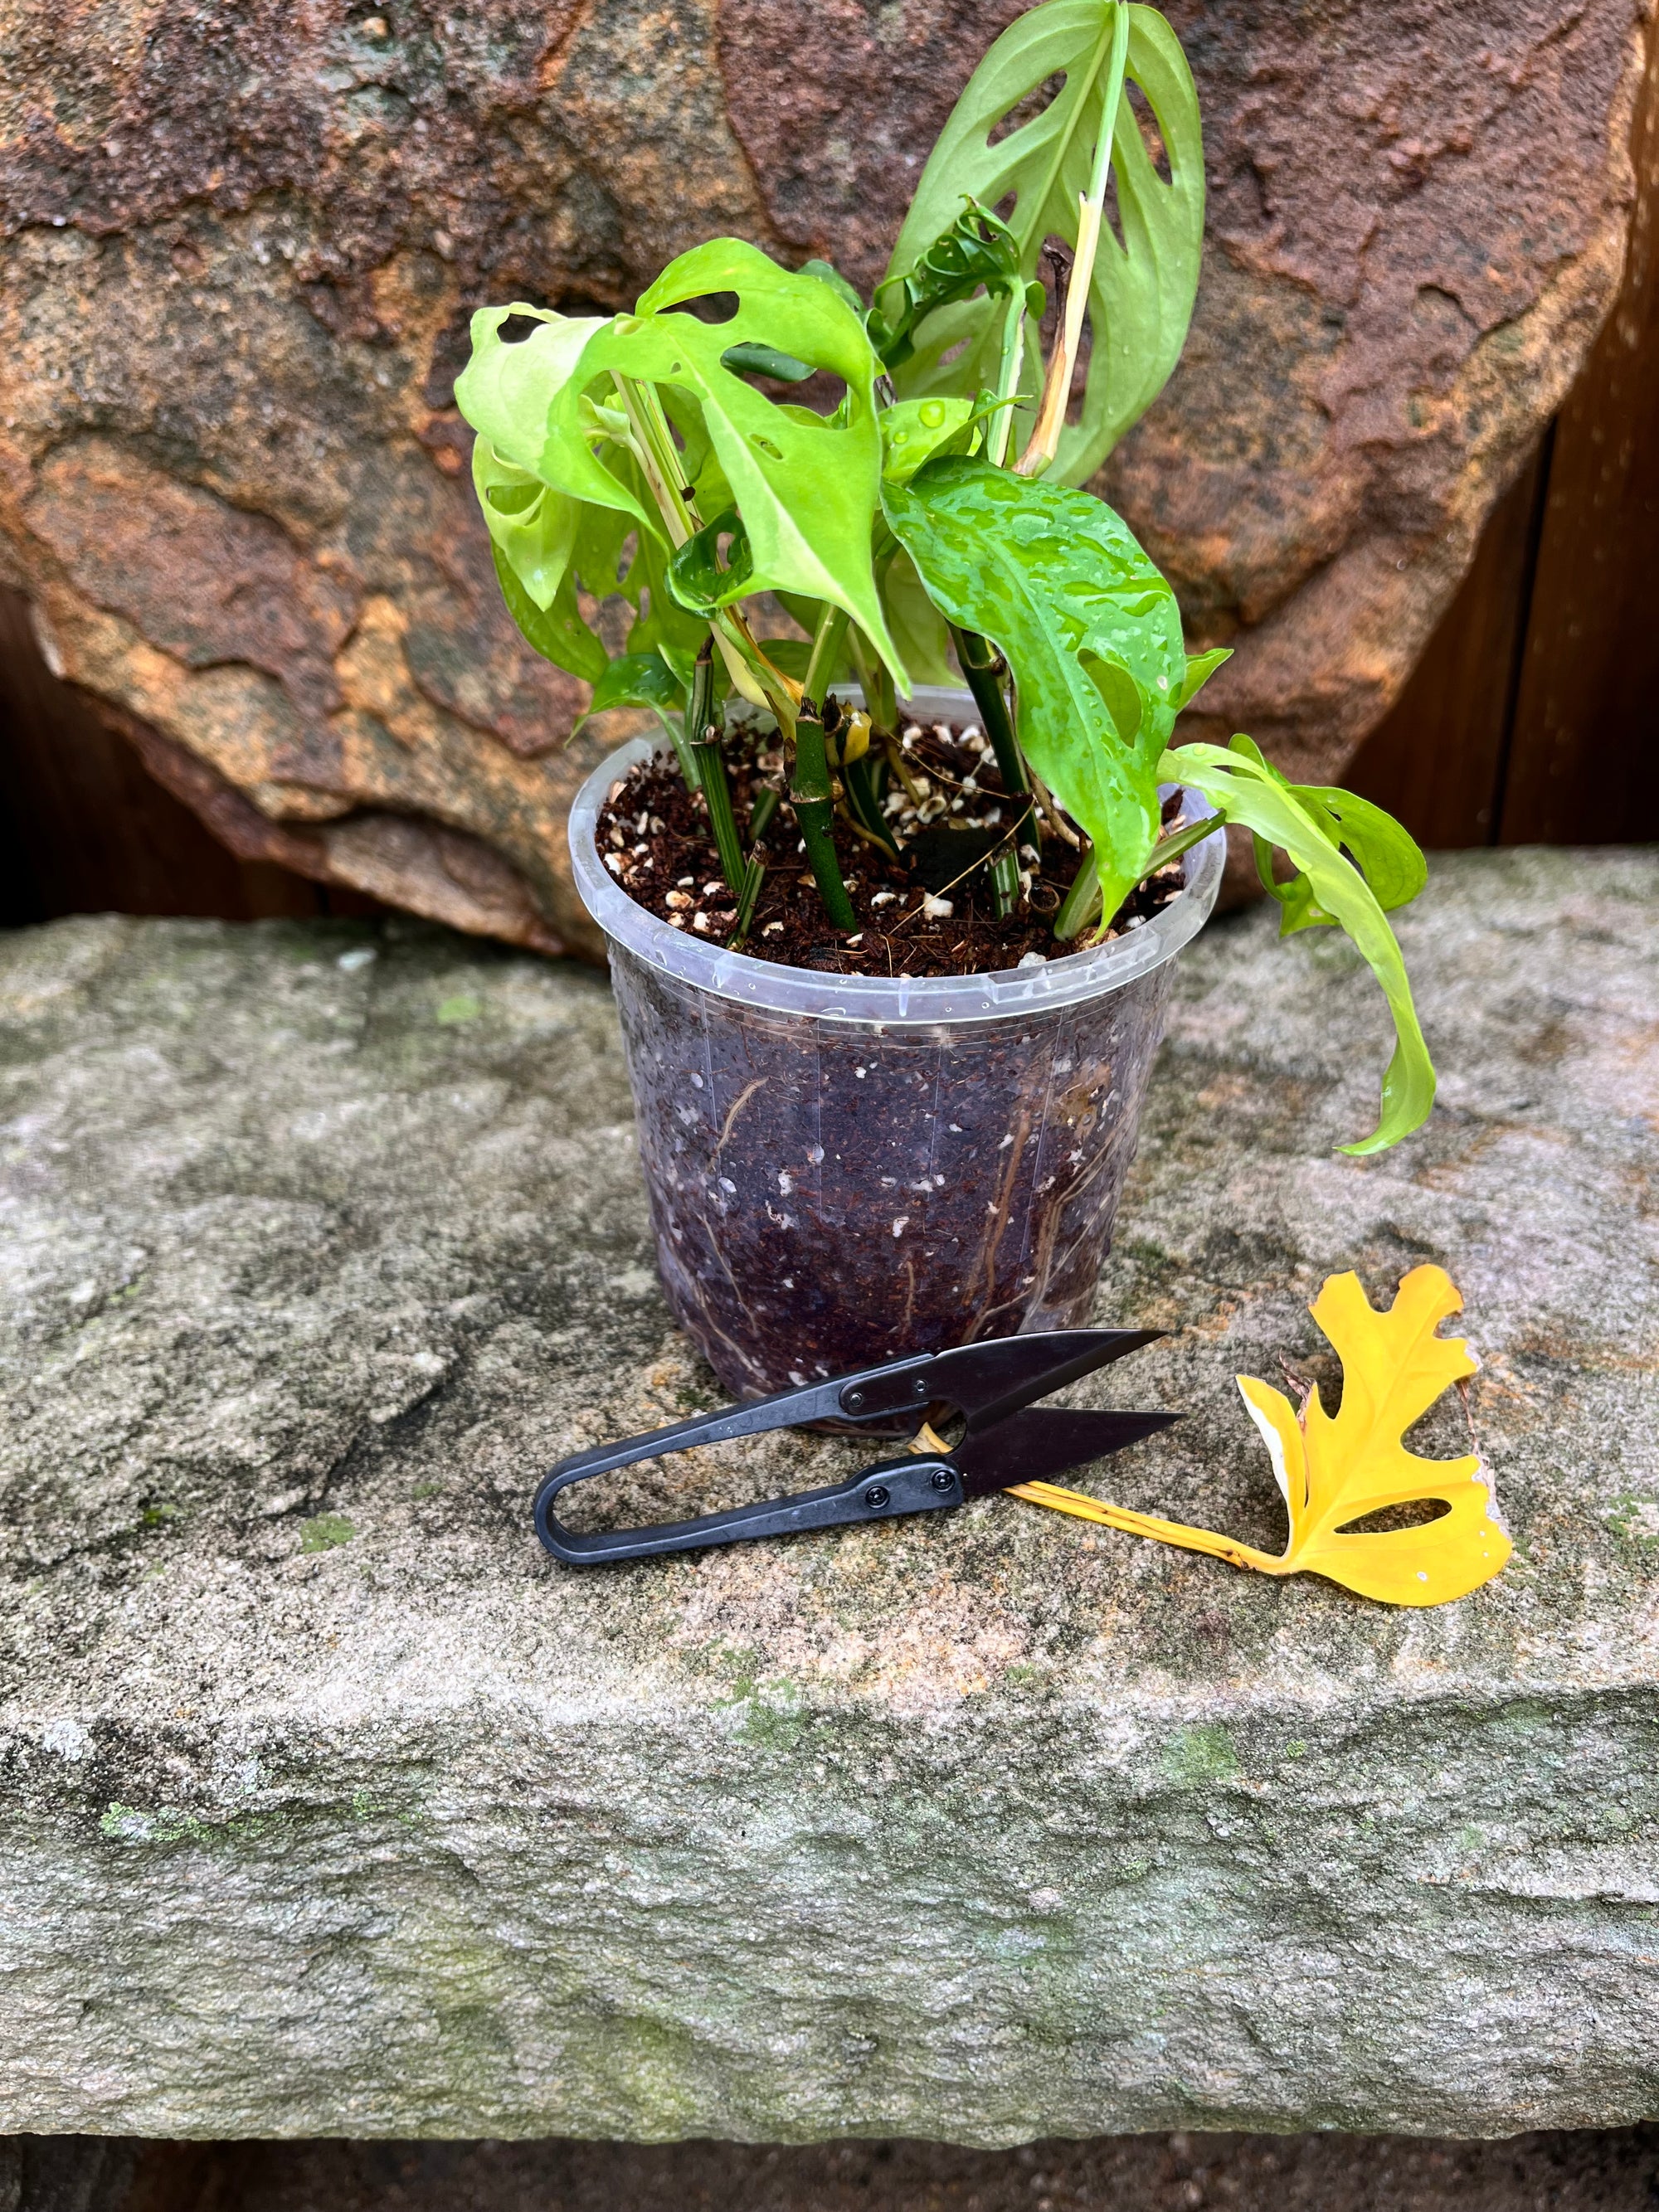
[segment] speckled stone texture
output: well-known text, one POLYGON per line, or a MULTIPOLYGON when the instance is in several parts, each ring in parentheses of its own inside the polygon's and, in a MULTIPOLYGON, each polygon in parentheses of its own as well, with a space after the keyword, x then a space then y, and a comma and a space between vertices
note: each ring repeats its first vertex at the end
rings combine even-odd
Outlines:
MULTIPOLYGON (((465 468, 471 439, 452 404, 473 308, 522 298, 579 313, 628 307, 670 258, 711 235, 740 234, 788 262, 826 252, 867 289, 880 275, 921 162, 979 56, 1022 0, 0 0, 0 579, 27 592, 52 662, 101 701, 152 769, 234 848, 516 944, 602 951, 570 882, 562 822, 585 763, 561 748, 586 692, 526 647, 504 610, 465 468)), ((1169 0, 1203 100, 1208 202, 1204 272, 1185 361, 1099 481, 1176 582, 1195 644, 1232 646, 1188 734, 1254 733, 1291 774, 1328 782, 1389 704, 1468 565, 1483 520, 1564 398, 1617 290, 1633 191, 1629 132, 1654 0, 1169 0)))
MULTIPOLYGON (((602 979, 424 928, 70 921, 0 942, 0 2130, 222 2135, 921 2136, 976 2145, 1152 2127, 1384 2129, 1468 2136, 1626 2121, 1653 2111, 1659 2079, 1659 1486, 1654 1165, 1659 1152, 1659 854, 1519 852, 1444 858, 1402 929, 1445 1081, 1433 1125, 1395 1153, 1356 1164, 1332 1149, 1364 1126, 1382 1051, 1377 1006, 1341 944, 1313 932, 1277 946, 1263 914, 1212 927, 1188 954, 1099 1314, 1172 1334, 1110 1378, 1116 1402, 1185 1407, 1185 1425, 1086 1479, 1099 1492, 1273 1541, 1276 1494, 1232 1374, 1335 1373, 1304 1309, 1325 1273, 1352 1265, 1379 1297, 1417 1261, 1449 1267, 1485 1363, 1468 1408, 1517 1547, 1498 1583, 1441 1611, 1389 1613, 1308 1579, 1278 1584, 995 1499, 955 1515, 581 1577, 539 1555, 527 1519, 537 1472, 570 1448, 711 1401, 656 1290, 616 1028, 602 979)), ((675 1512, 833 1476, 857 1462, 842 1440, 779 1438, 613 1492, 616 1511, 675 1512)), ((1467 1449, 1455 1398, 1423 1448, 1467 1449)))

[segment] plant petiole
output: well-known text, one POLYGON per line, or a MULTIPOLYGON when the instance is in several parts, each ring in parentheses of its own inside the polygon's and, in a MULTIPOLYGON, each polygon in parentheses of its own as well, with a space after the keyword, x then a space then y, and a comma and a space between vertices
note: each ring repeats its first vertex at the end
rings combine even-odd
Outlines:
POLYGON ((985 726, 1002 780, 1005 793, 1012 804, 1024 797, 1027 819, 1021 826, 1041 851, 1041 841, 1036 816, 1032 805, 1030 780, 1018 747, 1002 684, 1006 664, 990 641, 975 632, 951 625, 951 634, 964 674, 985 726))

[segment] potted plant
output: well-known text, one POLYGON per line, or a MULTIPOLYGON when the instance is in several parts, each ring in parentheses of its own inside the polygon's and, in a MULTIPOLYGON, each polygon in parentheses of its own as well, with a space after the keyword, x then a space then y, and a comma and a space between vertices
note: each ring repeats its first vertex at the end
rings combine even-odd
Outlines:
POLYGON ((868 302, 826 261, 790 271, 743 240, 717 239, 673 262, 626 314, 574 318, 521 304, 479 313, 457 402, 477 431, 473 474, 507 604, 535 647, 593 685, 593 707, 648 709, 673 750, 635 738, 589 780, 570 821, 577 885, 609 938, 664 1279, 674 1310, 729 1386, 753 1393, 893 1353, 1085 1318, 1109 1240, 1176 951, 1205 920, 1219 880, 1222 821, 1248 828, 1286 932, 1334 922, 1351 936, 1384 989, 1398 1030, 1376 1129, 1351 1152, 1391 1145, 1426 1117, 1435 1083, 1387 915, 1423 884, 1422 855, 1389 816, 1346 792, 1291 785, 1251 744, 1174 745, 1176 719, 1225 653, 1187 653, 1174 592, 1118 516, 1081 485, 1161 389, 1180 354, 1196 291, 1204 211, 1197 97, 1178 40, 1156 10, 1114 0, 1045 0, 996 40, 928 159, 884 281, 868 302))

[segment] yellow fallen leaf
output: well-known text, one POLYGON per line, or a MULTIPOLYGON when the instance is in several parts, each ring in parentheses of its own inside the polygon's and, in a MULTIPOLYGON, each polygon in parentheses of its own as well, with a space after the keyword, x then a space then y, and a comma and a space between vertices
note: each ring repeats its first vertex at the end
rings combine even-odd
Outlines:
POLYGON ((1377 1314, 1353 1273, 1328 1278, 1310 1311, 1343 1362, 1343 1404, 1334 1419, 1326 1414, 1316 1387, 1299 1416, 1281 1393, 1250 1376, 1236 1377, 1246 1406, 1268 1447, 1291 1524, 1286 1549, 1276 1557, 1215 1533, 1133 1513, 1044 1482, 1018 1486, 1007 1493, 1131 1533, 1206 1553, 1270 1575, 1319 1572, 1360 1595, 1395 1605, 1430 1606, 1462 1596, 1497 1575, 1510 1556, 1512 1545, 1493 1515, 1491 1495, 1476 1455, 1447 1462, 1424 1459, 1405 1449, 1403 1435, 1450 1385, 1479 1370, 1463 1340, 1437 1337, 1437 1323, 1462 1308, 1462 1297, 1443 1269, 1425 1265, 1405 1276, 1392 1309, 1377 1314), (1448 1510, 1432 1520, 1403 1528, 1356 1530, 1352 1525, 1391 1507, 1438 1501, 1448 1510))

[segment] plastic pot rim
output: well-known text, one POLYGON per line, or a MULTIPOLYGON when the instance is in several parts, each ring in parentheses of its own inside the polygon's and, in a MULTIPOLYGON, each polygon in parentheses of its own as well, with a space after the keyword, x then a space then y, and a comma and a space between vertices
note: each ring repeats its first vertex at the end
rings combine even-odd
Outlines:
MULTIPOLYGON (((1172 957, 1204 926, 1217 897, 1224 864, 1225 838, 1222 825, 1184 855, 1188 878, 1184 890, 1162 912, 1121 938, 1034 966, 969 975, 881 977, 830 974, 760 960, 670 926, 633 899, 601 864, 596 838, 598 817, 611 785, 636 763, 666 748, 664 736, 637 735, 611 753, 584 781, 570 810, 568 836, 575 886, 589 914, 610 939, 635 957, 688 984, 754 1008, 791 1016, 890 1026, 1028 1018, 1121 988, 1172 957)), ((908 706, 919 721, 975 712, 967 690, 919 687, 908 706)), ((1191 787, 1181 787, 1188 820, 1214 815, 1212 804, 1191 787)))

